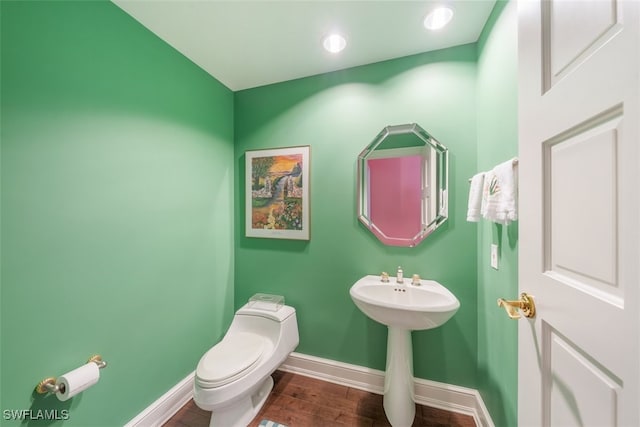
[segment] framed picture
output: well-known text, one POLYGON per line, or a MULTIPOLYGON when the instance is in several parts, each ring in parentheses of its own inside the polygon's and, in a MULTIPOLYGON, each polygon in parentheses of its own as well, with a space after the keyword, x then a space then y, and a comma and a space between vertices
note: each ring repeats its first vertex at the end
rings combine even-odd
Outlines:
POLYGON ((293 147, 245 151, 246 169, 245 185, 246 193, 246 207, 245 220, 247 237, 253 237, 306 240, 310 240, 309 190, 310 146, 293 147))

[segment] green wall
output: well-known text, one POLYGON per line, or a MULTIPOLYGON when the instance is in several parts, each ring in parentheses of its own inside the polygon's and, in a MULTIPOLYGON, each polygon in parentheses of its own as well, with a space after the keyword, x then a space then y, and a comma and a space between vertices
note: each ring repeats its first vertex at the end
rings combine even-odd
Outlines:
MULTIPOLYGON (((518 277, 517 258, 518 226, 517 222, 506 227, 482 220, 478 225, 478 364, 480 383, 479 389, 496 426, 517 426, 517 322, 508 318, 503 310, 497 307, 496 300, 501 297, 512 299, 518 296, 518 277), (490 268, 490 247, 492 243, 499 246, 499 271, 490 268)), ((479 41, 477 101, 478 170, 488 170, 497 164, 516 156, 518 148, 517 115, 517 9, 515 1, 508 2, 498 1, 479 41)))
MULTIPOLYGON (((1 410, 69 409, 69 426, 123 425, 193 370, 199 358, 224 332, 233 312, 233 93, 109 2, 22 2, 1 1, 2 102, 1 135, 2 146, 1 399, 1 410), (60 375, 83 364, 92 353, 100 353, 109 363, 96 386, 67 402, 34 394, 33 389, 42 378, 60 375)), ((20 425, 19 421, 1 420, 2 425, 20 425)), ((32 422, 28 425, 45 425, 49 422, 32 422)))
POLYGON ((461 307, 456 315, 441 328, 413 333, 416 377, 473 387, 477 385, 476 369, 477 337, 476 225, 465 222, 468 179, 476 169, 476 46, 472 44, 238 92, 235 96, 235 260, 235 306, 241 306, 253 293, 262 292, 284 295, 287 303, 297 308, 300 336, 297 352, 384 370, 386 354, 386 328, 370 320, 356 308, 349 296, 349 288, 360 277, 385 271, 393 272, 401 264, 407 276, 417 272, 422 277, 438 280, 459 298, 461 307), (449 221, 415 248, 384 247, 356 218, 356 157, 385 125, 417 122, 451 150, 449 221), (311 145, 311 241, 291 241, 245 237, 244 216, 245 150, 290 146, 311 145))

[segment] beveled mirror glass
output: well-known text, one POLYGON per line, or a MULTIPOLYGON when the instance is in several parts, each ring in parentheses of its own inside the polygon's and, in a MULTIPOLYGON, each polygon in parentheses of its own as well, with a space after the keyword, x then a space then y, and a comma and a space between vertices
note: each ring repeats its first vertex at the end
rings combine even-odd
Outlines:
POLYGON ((358 155, 358 219, 385 245, 414 247, 444 222, 448 216, 448 149, 417 124, 405 124, 385 127, 367 147, 358 155))

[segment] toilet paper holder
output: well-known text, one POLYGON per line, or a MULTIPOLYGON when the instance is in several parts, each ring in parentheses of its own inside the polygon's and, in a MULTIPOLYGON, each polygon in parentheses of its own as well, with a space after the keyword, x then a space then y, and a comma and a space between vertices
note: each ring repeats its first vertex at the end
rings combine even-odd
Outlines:
MULTIPOLYGON (((56 377, 48 377, 39 382, 35 390, 39 394, 64 392, 59 385, 56 385, 56 377)), ((107 362, 103 360, 100 355, 92 355, 87 361, 87 363, 95 362, 99 369, 103 369, 107 366, 107 362)))

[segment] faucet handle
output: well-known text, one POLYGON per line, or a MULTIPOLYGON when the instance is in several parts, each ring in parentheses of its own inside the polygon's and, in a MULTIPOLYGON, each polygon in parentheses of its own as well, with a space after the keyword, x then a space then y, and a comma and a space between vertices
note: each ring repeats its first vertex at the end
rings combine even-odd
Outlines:
POLYGON ((412 279, 412 285, 416 286, 420 286, 421 284, 420 280, 420 276, 417 274, 413 274, 412 279))
POLYGON ((390 282, 389 281, 389 277, 388 273, 383 271, 381 274, 381 282, 386 283, 390 282))

